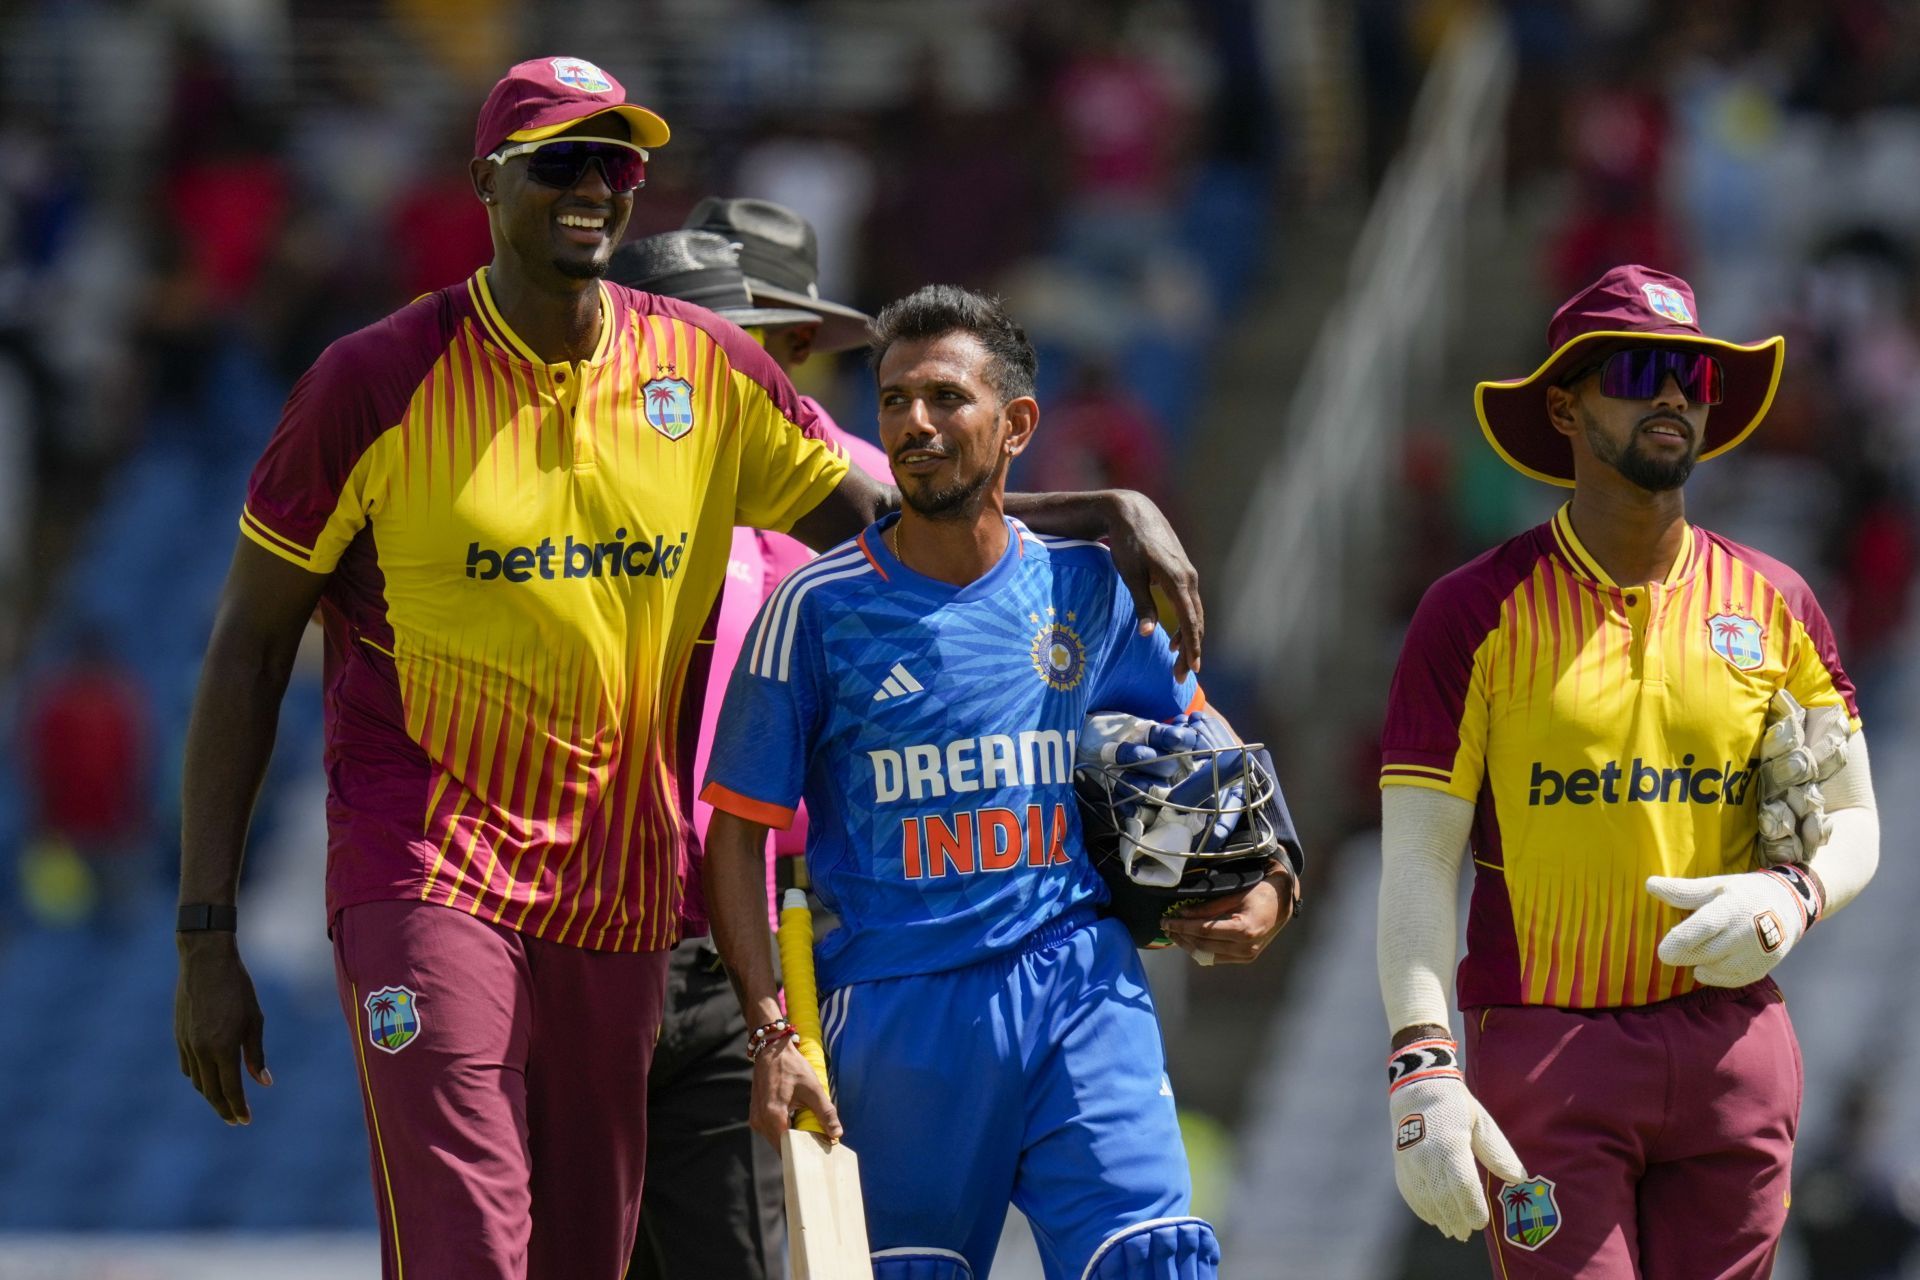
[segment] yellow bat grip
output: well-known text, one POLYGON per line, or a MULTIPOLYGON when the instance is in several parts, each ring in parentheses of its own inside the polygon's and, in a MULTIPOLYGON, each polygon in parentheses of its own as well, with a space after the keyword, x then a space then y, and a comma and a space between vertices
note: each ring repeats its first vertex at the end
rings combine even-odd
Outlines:
MULTIPOLYGON (((804 891, 790 888, 783 898, 777 939, 785 983, 788 1019, 798 1032, 797 1046, 815 1072, 824 1088, 830 1087, 821 1039, 821 1030, 812 951, 812 922, 804 891)), ((824 1133, 824 1128, 811 1111, 802 1108, 795 1120, 793 1127, 815 1133, 824 1133)))

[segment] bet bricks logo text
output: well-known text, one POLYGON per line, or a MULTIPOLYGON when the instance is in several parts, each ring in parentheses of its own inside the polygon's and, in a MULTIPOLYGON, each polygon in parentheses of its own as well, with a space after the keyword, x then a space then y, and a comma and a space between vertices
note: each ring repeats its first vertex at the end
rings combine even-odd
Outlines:
POLYGON ((678 574, 689 535, 682 531, 672 543, 662 534, 647 540, 644 534, 629 541, 626 528, 616 528, 612 540, 601 542, 578 540, 567 534, 560 544, 545 536, 536 545, 496 549, 483 547, 477 541, 469 544, 464 576, 483 581, 501 579, 513 583, 525 583, 537 577, 544 580, 650 576, 670 580, 678 574))
POLYGON ((1637 757, 1630 762, 1610 761, 1598 769, 1584 768, 1563 772, 1550 769, 1537 760, 1532 767, 1528 804, 1533 807, 1548 807, 1562 804, 1677 803, 1742 805, 1747 800, 1760 760, 1750 759, 1742 769, 1727 760, 1716 767, 1700 767, 1691 752, 1672 768, 1648 763, 1637 757))

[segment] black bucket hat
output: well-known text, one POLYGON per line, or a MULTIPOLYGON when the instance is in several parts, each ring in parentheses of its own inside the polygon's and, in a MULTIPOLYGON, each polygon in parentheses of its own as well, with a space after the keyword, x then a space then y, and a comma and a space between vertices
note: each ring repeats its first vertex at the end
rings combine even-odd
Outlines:
POLYGON ((775 326, 812 323, 813 313, 797 309, 757 305, 742 274, 735 245, 720 235, 694 230, 673 230, 631 241, 615 251, 608 268, 608 278, 617 284, 698 304, 741 326, 775 326))
POLYGON ((708 197, 700 202, 688 217, 686 227, 719 234, 739 246, 741 268, 756 302, 804 309, 821 323, 813 348, 825 354, 865 345, 872 319, 863 311, 819 298, 817 236, 811 224, 792 209, 761 199, 708 197))

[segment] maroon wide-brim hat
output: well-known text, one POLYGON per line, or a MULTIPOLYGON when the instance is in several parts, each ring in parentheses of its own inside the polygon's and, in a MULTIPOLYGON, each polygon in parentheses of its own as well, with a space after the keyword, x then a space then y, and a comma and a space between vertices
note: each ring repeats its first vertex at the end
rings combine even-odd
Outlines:
POLYGON ((1548 421, 1546 388, 1577 369, 1603 359, 1611 350, 1645 345, 1706 347, 1721 361, 1725 372, 1723 400, 1709 410, 1700 457, 1704 461, 1734 448, 1756 428, 1774 399, 1784 362, 1784 337, 1776 336, 1746 345, 1703 335, 1691 287, 1681 278, 1638 265, 1616 267, 1557 309, 1547 329, 1552 355, 1526 379, 1478 383, 1475 390, 1476 413, 1488 441, 1507 463, 1533 478, 1569 488, 1574 482, 1572 445, 1548 421))

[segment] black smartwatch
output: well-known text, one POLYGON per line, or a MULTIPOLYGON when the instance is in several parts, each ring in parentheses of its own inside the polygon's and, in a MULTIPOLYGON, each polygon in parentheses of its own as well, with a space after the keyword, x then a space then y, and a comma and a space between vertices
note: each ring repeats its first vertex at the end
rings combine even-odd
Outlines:
POLYGON ((234 932, 237 928, 237 908, 232 905, 194 903, 181 905, 178 910, 176 932, 196 932, 215 931, 234 932))

